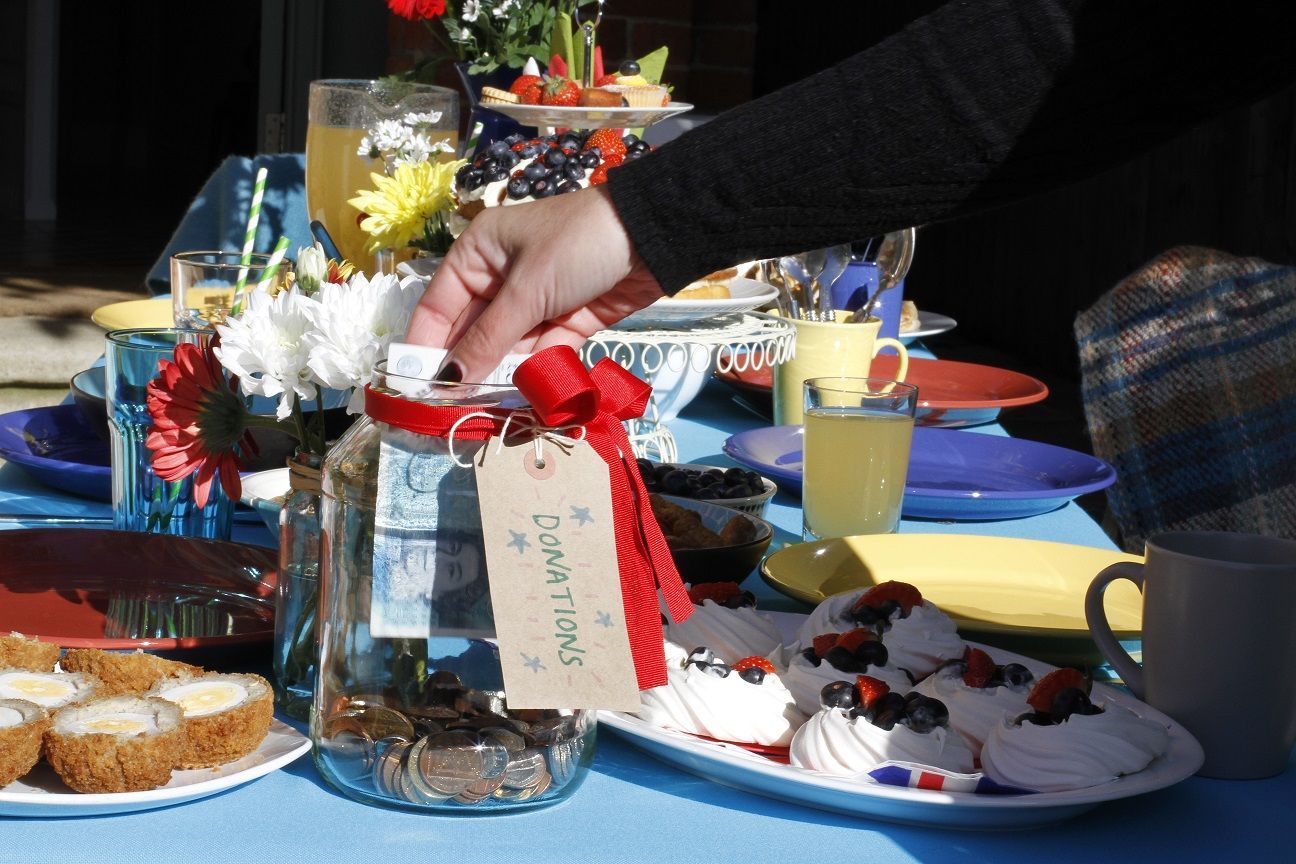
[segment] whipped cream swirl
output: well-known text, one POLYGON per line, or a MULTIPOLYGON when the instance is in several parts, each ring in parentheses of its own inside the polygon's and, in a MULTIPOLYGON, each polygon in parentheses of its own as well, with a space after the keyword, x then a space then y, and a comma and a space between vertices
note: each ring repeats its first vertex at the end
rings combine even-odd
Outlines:
POLYGON ((665 629, 666 638, 689 651, 698 647, 708 647, 730 664, 749 656, 767 656, 780 647, 781 638, 774 620, 750 607, 728 608, 708 599, 695 606, 692 614, 686 621, 667 625, 665 629))
POLYGON ((792 696, 776 674, 767 674, 760 684, 750 684, 733 671, 723 678, 695 666, 684 667, 689 652, 674 643, 666 642, 667 685, 641 692, 640 718, 654 725, 732 742, 779 746, 789 744, 796 729, 807 719, 795 706, 792 696))
MULTIPOLYGON (((952 619, 929 601, 924 600, 921 606, 915 606, 907 617, 901 618, 898 610, 892 615, 890 629, 882 634, 882 641, 888 650, 888 664, 893 667, 908 670, 915 679, 923 679, 945 661, 962 657, 965 646, 952 619)), ((859 626, 850 615, 851 608, 867 588, 828 597, 816 607, 798 631, 798 647, 810 646, 815 636, 832 632, 844 632, 859 626)))
POLYGON ((1102 713, 1090 715, 1074 714, 1061 724, 1041 726, 1026 722, 1014 727, 1010 717, 994 725, 987 736, 981 755, 982 767, 987 776, 999 783, 1042 792, 1055 792, 1095 786, 1141 770, 1169 748, 1169 735, 1164 726, 1141 717, 1122 707, 1108 703, 1102 713))
POLYGON ((945 727, 938 727, 926 733, 919 733, 897 723, 890 731, 876 726, 864 717, 849 718, 841 709, 823 709, 810 718, 795 734, 790 749, 791 765, 841 776, 850 776, 869 771, 888 761, 912 762, 957 773, 973 772, 973 756, 960 735, 945 727))
POLYGON ((1016 687, 1004 685, 983 688, 971 687, 964 683, 961 670, 954 666, 938 671, 925 679, 914 689, 945 704, 949 712, 949 726, 962 735, 974 755, 980 755, 990 729, 1006 718, 1013 719, 1032 710, 1026 701, 1031 689, 1030 683, 1016 687))

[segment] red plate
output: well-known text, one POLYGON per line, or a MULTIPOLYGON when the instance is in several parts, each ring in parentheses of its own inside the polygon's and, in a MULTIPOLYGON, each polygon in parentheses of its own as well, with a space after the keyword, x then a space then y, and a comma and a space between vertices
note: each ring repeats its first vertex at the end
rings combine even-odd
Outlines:
POLYGON ((274 599, 278 554, 273 550, 227 542, 104 530, 43 528, 0 532, 0 633, 15 631, 69 648, 174 650, 211 647, 270 640, 274 631, 274 599))
MULTIPOLYGON (((917 386, 919 391, 918 425, 951 427, 977 425, 995 420, 1001 409, 1036 403, 1048 396, 1047 386, 1036 378, 1009 370, 984 365, 937 359, 910 358, 906 382, 917 386)), ((737 371, 716 374, 718 378, 753 399, 763 400, 759 407, 768 407, 772 384, 772 367, 767 366, 759 370, 737 371)), ((886 354, 875 357, 870 373, 873 377, 891 377, 898 371, 898 356, 886 354)))

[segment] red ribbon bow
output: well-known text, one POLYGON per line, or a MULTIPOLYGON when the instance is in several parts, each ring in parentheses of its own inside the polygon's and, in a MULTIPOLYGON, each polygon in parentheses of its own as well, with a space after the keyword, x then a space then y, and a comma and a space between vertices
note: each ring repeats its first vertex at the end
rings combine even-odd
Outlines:
MULTIPOLYGON (((666 675, 657 589, 660 588, 673 621, 683 621, 693 612, 693 605, 685 591, 660 528, 650 509, 648 495, 621 421, 642 416, 651 394, 650 386, 607 358, 587 371, 576 352, 568 346, 555 346, 542 350, 520 365, 514 373, 514 384, 526 398, 537 421, 545 427, 584 427, 586 440, 609 467, 613 514, 631 514, 615 520, 614 528, 622 595, 631 649, 640 690, 665 685, 666 675)), ((485 417, 479 406, 443 406, 418 403, 366 388, 365 411, 372 419, 422 434, 446 437, 456 422, 455 437, 466 440, 485 440, 502 432, 505 417, 485 417)))

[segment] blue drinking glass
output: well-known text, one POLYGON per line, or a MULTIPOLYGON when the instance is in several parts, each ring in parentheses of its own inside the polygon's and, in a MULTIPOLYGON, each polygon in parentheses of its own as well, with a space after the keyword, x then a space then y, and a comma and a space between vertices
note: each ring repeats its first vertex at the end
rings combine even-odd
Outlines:
POLYGON ((197 507, 193 498, 195 474, 177 481, 165 481, 154 473, 151 464, 152 453, 145 443, 153 424, 147 405, 147 385, 159 375, 159 360, 171 360, 177 345, 186 343, 205 347, 211 339, 211 332, 161 328, 114 330, 106 336, 106 399, 111 441, 111 467, 114 525, 115 529, 223 540, 229 540, 235 503, 225 495, 218 481, 214 481, 206 507, 197 507))

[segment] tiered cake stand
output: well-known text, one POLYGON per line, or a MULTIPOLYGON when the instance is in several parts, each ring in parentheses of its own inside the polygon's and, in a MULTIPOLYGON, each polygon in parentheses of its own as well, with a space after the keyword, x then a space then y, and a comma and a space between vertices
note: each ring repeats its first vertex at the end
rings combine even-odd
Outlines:
POLYGON ((592 335, 580 352, 587 367, 608 357, 653 386, 652 397, 643 418, 625 423, 636 456, 667 462, 677 461, 677 446, 668 425, 705 385, 712 372, 758 370, 787 360, 794 348, 794 330, 789 322, 770 315, 748 312, 678 329, 604 330, 592 335))

